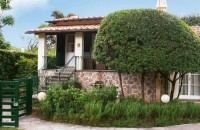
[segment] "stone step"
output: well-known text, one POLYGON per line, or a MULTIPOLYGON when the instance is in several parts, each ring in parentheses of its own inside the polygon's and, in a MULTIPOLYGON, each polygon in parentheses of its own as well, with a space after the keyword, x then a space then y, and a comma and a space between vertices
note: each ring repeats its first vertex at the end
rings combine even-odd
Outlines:
POLYGON ((74 74, 72 73, 62 73, 58 74, 60 73, 55 73, 55 76, 53 77, 70 77, 74 74))
POLYGON ((55 76, 47 77, 47 81, 52 80, 52 81, 56 81, 60 79, 61 80, 70 79, 72 77, 70 76, 62 75, 59 77, 60 76, 55 76))
POLYGON ((48 78, 46 82, 46 87, 48 87, 50 85, 58 83, 64 81, 70 80, 71 77, 60 77, 60 80, 58 76, 53 76, 49 78, 48 78))

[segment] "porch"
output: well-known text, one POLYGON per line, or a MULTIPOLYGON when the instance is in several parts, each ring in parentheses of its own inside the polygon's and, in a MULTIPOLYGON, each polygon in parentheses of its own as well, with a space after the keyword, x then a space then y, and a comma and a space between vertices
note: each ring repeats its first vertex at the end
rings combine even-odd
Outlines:
POLYGON ((49 34, 39 34, 39 38, 38 57, 38 70, 43 70, 65 68, 65 67, 70 66, 75 68, 75 70, 107 70, 106 64, 98 63, 94 60, 93 55, 93 49, 96 32, 71 32, 73 33, 68 33, 56 34, 57 41, 56 44, 56 50, 55 54, 56 54, 55 58, 49 60, 47 56, 47 35, 51 35, 49 34), (51 64, 51 66, 47 65, 51 64))
POLYGON ((94 60, 93 55, 93 49, 96 32, 92 31, 89 31, 85 32, 73 32, 59 33, 55 34, 57 39, 56 46, 56 56, 53 58, 49 59, 47 55, 47 35, 51 35, 47 33, 46 34, 42 33, 39 34, 39 38, 38 59, 38 69, 40 80, 40 86, 46 86, 51 83, 61 81, 65 81, 71 79, 75 79, 75 75, 74 77, 76 71, 91 70, 107 70, 106 64, 98 63, 94 60))

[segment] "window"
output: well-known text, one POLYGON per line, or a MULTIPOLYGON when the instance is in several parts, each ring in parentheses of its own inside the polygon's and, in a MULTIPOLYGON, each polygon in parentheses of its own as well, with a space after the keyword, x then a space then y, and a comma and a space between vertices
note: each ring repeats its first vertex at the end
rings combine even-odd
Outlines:
POLYGON ((74 46, 75 40, 74 39, 74 35, 70 34, 71 35, 67 35, 67 52, 74 52, 74 46))
MULTIPOLYGON (((200 96, 200 73, 189 73, 185 75, 183 79, 182 86, 183 84, 180 95, 187 96, 200 96)), ((179 81, 179 86, 181 83, 179 79, 179 81)))

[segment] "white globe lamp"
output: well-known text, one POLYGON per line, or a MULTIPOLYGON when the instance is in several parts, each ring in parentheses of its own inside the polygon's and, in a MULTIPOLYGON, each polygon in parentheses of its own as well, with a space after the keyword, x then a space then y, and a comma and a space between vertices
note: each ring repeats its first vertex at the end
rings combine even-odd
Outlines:
POLYGON ((161 96, 161 102, 164 103, 168 103, 170 101, 170 97, 166 94, 165 94, 161 96))
POLYGON ((41 101, 45 99, 46 97, 46 93, 45 92, 42 92, 38 93, 38 100, 41 101))

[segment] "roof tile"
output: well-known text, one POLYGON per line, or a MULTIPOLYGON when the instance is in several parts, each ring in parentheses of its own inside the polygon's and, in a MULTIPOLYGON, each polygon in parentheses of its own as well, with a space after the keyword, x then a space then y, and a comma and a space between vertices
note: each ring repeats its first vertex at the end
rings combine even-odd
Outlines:
POLYGON ((46 21, 49 22, 54 22, 65 21, 78 20, 84 20, 97 19, 102 19, 105 17, 101 16, 94 16, 90 17, 74 17, 62 18, 46 21))
POLYGON ((99 26, 100 25, 79 25, 75 26, 55 26, 47 27, 36 29, 30 30, 25 33, 35 33, 50 32, 60 32, 75 31, 89 31, 96 30, 94 31, 98 30, 99 26))

